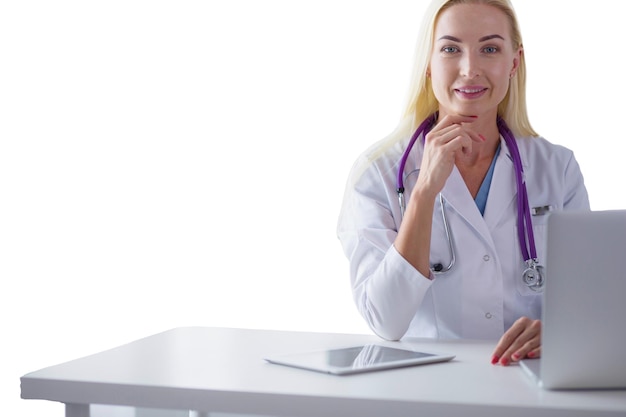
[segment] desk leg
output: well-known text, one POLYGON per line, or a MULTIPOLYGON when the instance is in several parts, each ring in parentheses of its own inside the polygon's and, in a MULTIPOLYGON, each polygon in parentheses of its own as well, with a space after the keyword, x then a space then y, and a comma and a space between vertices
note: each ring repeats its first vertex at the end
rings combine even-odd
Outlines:
POLYGON ((66 403, 65 406, 65 417, 90 417, 90 404, 76 404, 66 403))

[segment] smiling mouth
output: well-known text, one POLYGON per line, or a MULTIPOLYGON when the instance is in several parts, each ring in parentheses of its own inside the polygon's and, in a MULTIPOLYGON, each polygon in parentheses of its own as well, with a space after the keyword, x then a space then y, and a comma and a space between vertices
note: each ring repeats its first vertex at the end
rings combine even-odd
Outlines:
POLYGON ((463 94, 474 94, 486 91, 486 88, 465 88, 461 89, 456 89, 454 90, 463 94))
POLYGON ((473 87, 471 88, 462 88, 454 90, 456 94, 460 99, 469 100, 474 100, 483 97, 489 89, 482 87, 473 87))

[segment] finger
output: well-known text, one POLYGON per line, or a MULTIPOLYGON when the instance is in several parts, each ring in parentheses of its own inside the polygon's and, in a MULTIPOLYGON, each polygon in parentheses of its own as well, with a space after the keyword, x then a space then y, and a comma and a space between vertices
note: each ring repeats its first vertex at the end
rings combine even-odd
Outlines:
POLYGON ((524 330, 505 352, 504 355, 509 354, 518 358, 525 357, 528 352, 540 346, 541 326, 541 322, 538 320, 530 320, 524 330))
POLYGON ((457 124, 447 125, 436 130, 434 129, 427 134, 425 138, 426 143, 431 144, 443 144, 447 143, 459 135, 461 125, 457 124))
POLYGON ((452 115, 447 115, 441 119, 437 123, 436 128, 440 126, 445 127, 456 124, 467 123, 472 123, 477 120, 478 116, 474 116, 452 115))
POLYGON ((469 130, 468 133, 470 137, 471 140, 475 142, 482 143, 486 141, 486 139, 483 135, 479 134, 478 134, 472 130, 469 130))
POLYGON ((525 329, 527 325, 526 318, 524 317, 517 320, 504 334, 501 338, 496 348, 496 353, 502 355, 506 351, 525 329))
MULTIPOLYGON (((431 152, 436 152, 433 150, 437 149, 437 153, 448 163, 452 164, 458 156, 459 152, 466 155, 471 153, 472 149, 473 139, 465 132, 455 129, 454 131, 448 132, 439 137, 431 139, 431 152)), ((429 153, 430 155, 434 155, 434 153, 429 153)))
MULTIPOLYGON (((471 154, 472 150, 472 145, 473 141, 466 135, 462 135, 464 136, 459 136, 455 138, 451 141, 446 144, 448 151, 455 153, 460 152, 465 155, 471 154)), ((459 155, 454 155, 457 156, 459 155)))
POLYGON ((431 129, 431 132, 438 132, 452 127, 465 125, 469 126, 477 120, 477 117, 452 115, 448 115, 438 121, 436 125, 431 129))
POLYGON ((513 361, 517 361, 527 356, 528 352, 539 347, 541 343, 540 338, 541 334, 540 330, 541 326, 541 322, 538 320, 532 320, 525 318, 518 323, 524 326, 524 330, 513 340, 502 354, 500 358, 499 363, 503 365, 507 365, 513 361))
POLYGON ((486 140, 483 136, 477 133, 463 124, 457 124, 448 126, 437 131, 431 131, 426 137, 426 142, 429 144, 446 144, 461 138, 466 138, 471 141, 481 143, 486 140))
POLYGON ((454 130, 464 126, 463 124, 469 125, 475 121, 476 119, 472 117, 462 116, 456 116, 448 115, 439 121, 430 131, 426 136, 425 139, 428 142, 434 140, 432 139, 440 138, 444 135, 448 134, 454 130))
POLYGON ((504 334, 500 339, 495 348, 492 354, 492 358, 491 360, 492 364, 498 363, 503 359, 504 355, 507 350, 522 332, 524 328, 519 322, 519 319, 504 334))
POLYGON ((538 347, 529 351, 526 355, 527 358, 536 359, 534 358, 539 358, 541 355, 541 346, 538 347))
POLYGON ((492 354, 492 362, 496 363, 503 358, 509 359, 510 354, 519 348, 520 343, 519 341, 520 337, 531 323, 531 320, 525 317, 522 317, 515 322, 502 336, 492 354), (511 349, 513 346, 514 350, 511 349))
POLYGON ((541 347, 539 346, 532 349, 529 349, 528 352, 523 353, 521 350, 511 355, 511 359, 513 362, 517 362, 526 358, 531 359, 539 358, 541 354, 541 347))
MULTIPOLYGON (((512 352, 510 356, 512 361, 518 361, 527 357, 533 352, 533 355, 540 353, 541 339, 541 334, 538 320, 532 323, 518 339, 519 342, 523 344, 512 352)), ((504 352, 506 357, 508 352, 504 352)), ((512 345, 511 350, 515 349, 512 345)))

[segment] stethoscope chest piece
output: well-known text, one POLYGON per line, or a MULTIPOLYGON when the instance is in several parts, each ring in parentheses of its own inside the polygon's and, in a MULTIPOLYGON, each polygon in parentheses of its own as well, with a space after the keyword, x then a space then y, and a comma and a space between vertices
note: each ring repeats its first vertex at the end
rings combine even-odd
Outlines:
POLYGON ((530 289, 534 291, 539 292, 543 290, 545 273, 543 265, 538 264, 537 260, 533 259, 529 259, 526 263, 527 263, 527 268, 523 272, 522 277, 524 282, 530 289))

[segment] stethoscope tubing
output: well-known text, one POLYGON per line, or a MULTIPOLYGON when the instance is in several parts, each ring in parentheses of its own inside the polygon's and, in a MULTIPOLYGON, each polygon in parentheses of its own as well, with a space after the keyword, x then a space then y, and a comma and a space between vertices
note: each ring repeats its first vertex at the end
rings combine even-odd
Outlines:
POLYGON ((442 193, 439 193, 440 206, 441 210, 445 233, 448 244, 448 249, 450 257, 450 261, 448 265, 444 268, 442 264, 436 264, 433 269, 433 273, 437 274, 441 274, 450 271, 454 266, 456 262, 456 256, 454 248, 453 236, 451 231, 445 210, 445 202, 442 193))
POLYGON ((514 136, 502 118, 498 118, 498 127, 504 139, 511 154, 512 160, 514 165, 518 192, 517 197, 518 217, 517 221, 518 225, 518 237, 520 244, 523 257, 527 263, 530 259, 537 261, 537 256, 531 216, 529 206, 527 189, 525 181, 523 167, 520 154, 514 136))
POLYGON ((434 114, 427 118, 420 124, 411 138, 400 161, 397 177, 397 191, 399 194, 403 194, 405 190, 404 187, 404 182, 403 178, 405 166, 408 159, 410 153, 415 143, 419 137, 423 134, 423 138, 432 128, 436 122, 438 113, 434 113, 434 114))
MULTIPOLYGON (((533 291, 540 291, 543 285, 543 268, 538 263, 527 189, 525 181, 522 161, 514 135, 504 120, 498 116, 497 121, 498 130, 504 139, 511 156, 514 167, 517 189, 517 202, 518 216, 517 220, 518 230, 518 238, 523 258, 528 267, 523 274, 524 281, 533 291), (526 276, 531 277, 528 281, 526 276)), ((437 111, 421 123, 412 136, 400 160, 396 184, 401 214, 402 218, 406 209, 404 194, 405 189, 403 177, 405 166, 415 142, 421 135, 423 142, 426 135, 436 123, 438 115, 437 111)), ((452 235, 445 212, 443 195, 439 193, 440 202, 446 235, 448 242, 451 260, 449 265, 445 268, 438 263, 432 272, 439 274, 449 271, 454 265, 456 260, 452 240, 452 235)))

